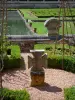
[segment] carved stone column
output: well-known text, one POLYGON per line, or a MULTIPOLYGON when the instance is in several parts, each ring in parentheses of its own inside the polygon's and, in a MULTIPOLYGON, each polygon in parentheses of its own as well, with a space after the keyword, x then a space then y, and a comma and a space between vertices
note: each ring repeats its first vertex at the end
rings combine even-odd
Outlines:
POLYGON ((30 52, 30 49, 34 49, 34 41, 26 41, 24 42, 23 42, 19 44, 21 49, 21 52, 30 52))
POLYGON ((44 84, 45 74, 43 67, 45 67, 44 64, 44 62, 43 62, 46 57, 45 56, 47 55, 44 55, 44 50, 30 50, 30 51, 33 55, 32 62, 31 66, 32 64, 31 72, 30 70, 31 78, 31 86, 43 85, 44 84))

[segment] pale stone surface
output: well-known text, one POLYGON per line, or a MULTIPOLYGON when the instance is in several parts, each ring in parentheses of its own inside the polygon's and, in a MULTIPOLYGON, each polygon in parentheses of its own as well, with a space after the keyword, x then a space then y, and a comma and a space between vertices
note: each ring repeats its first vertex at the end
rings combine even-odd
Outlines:
POLYGON ((61 24, 59 20, 55 18, 51 18, 47 20, 46 20, 44 24, 45 28, 46 26, 48 30, 48 36, 53 36, 58 35, 58 32, 61 24))
POLYGON ((44 53, 45 50, 30 50, 30 51, 33 55, 32 61, 31 58, 29 58, 30 62, 33 62, 28 64, 31 65, 31 69, 30 73, 31 77, 31 86, 35 86, 42 85, 44 84, 45 74, 43 67, 47 67, 46 63, 47 65, 47 54, 44 53))
POLYGON ((47 60, 47 53, 44 53, 42 56, 42 67, 47 68, 48 63, 47 60))
POLYGON ((33 62, 34 61, 33 57, 34 59, 33 55, 29 55, 28 58, 28 68, 31 68, 33 66, 33 62))
POLYGON ((30 87, 30 81, 31 83, 30 74, 30 69, 26 70, 18 69, 14 69, 16 70, 11 70, 4 72, 2 78, 3 82, 2 83, 3 87, 11 89, 17 89, 21 90, 19 89, 24 89, 28 90, 29 93, 31 98, 30 100, 64 100, 64 88, 71 87, 71 86, 75 86, 75 74, 71 73, 72 72, 67 72, 63 70, 55 69, 45 69, 45 80, 46 84, 43 86, 34 87, 30 87))
POLYGON ((43 67, 46 68, 47 66, 47 54, 43 52, 45 51, 43 50, 31 50, 29 51, 33 54, 33 58, 29 57, 30 64, 28 64, 32 66, 31 70, 32 68, 32 71, 43 71, 43 67))
MULTIPOLYGON (((13 69, 15 70, 10 70, 3 73, 2 80, 2 86, 6 88, 12 89, 16 90, 14 89, 24 89, 28 90, 29 93, 31 98, 30 100, 64 100, 64 88, 71 87, 71 86, 75 86, 75 74, 71 73, 72 72, 67 72, 63 70, 55 69, 45 69, 45 80, 46 84, 44 86, 36 87, 30 87, 31 80, 30 75, 30 69, 13 69)), ((27 63, 28 59, 28 55, 31 56, 33 56, 30 53, 26 54, 28 53, 23 53, 22 55, 24 58, 26 67, 28 66, 27 63)))
MULTIPOLYGON (((28 68, 32 68, 30 67, 34 66, 35 61, 35 57, 34 59, 33 55, 29 55, 28 58, 28 68)), ((42 62, 42 67, 47 68, 47 64, 48 66, 47 61, 47 53, 44 53, 41 58, 42 58, 41 64, 42 62)))

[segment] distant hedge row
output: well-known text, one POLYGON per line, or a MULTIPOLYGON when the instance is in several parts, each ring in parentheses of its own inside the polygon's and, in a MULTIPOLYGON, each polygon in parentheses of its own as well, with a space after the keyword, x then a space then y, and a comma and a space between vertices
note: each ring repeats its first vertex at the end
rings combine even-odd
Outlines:
POLYGON ((2 91, 0 87, 0 98, 4 98, 1 100, 30 100, 30 96, 28 92, 24 89, 25 90, 10 90, 6 88, 3 88, 2 91))
MULTIPOLYGON (((37 16, 59 16, 59 13, 61 17, 63 14, 63 9, 59 10, 61 9, 30 9, 31 12, 37 16)), ((73 7, 70 11, 70 8, 68 11, 66 8, 66 16, 75 16, 75 9, 73 7)))

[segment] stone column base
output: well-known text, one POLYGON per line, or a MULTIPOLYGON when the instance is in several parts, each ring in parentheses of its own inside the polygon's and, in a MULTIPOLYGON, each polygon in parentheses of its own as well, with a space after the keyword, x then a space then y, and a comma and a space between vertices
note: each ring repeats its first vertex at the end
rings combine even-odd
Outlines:
POLYGON ((31 71, 31 86, 37 86, 44 85, 45 74, 44 71, 36 72, 31 71))

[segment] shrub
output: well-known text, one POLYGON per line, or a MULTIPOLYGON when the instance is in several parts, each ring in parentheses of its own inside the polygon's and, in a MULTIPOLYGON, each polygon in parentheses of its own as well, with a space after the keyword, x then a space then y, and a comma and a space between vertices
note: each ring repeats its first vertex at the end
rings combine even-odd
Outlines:
MULTIPOLYGON (((48 52, 48 67, 53 68, 57 68, 61 69, 62 67, 62 55, 58 55, 54 54, 56 55, 50 54, 48 52)), ((63 69, 67 71, 71 71, 71 72, 75 73, 75 57, 71 56, 64 56, 64 64, 63 69)))
POLYGON ((17 58, 6 57, 4 60, 4 69, 13 68, 15 68, 20 67, 20 63, 21 59, 20 58, 16 59, 17 58))
MULTIPOLYGON (((58 16, 59 14, 58 15, 59 9, 58 8, 56 9, 30 9, 31 13, 35 14, 37 17, 42 16, 58 16)), ((75 16, 75 9, 71 9, 71 13, 70 14, 70 9, 67 13, 66 11, 66 16, 71 16, 75 16), (72 15, 71 14, 72 12, 72 15)), ((60 16, 64 15, 63 14, 63 9, 61 9, 60 16)))
POLYGON ((1 100, 30 100, 30 96, 28 92, 24 89, 25 90, 10 90, 6 88, 3 88, 1 92, 1 88, 0 91, 0 96, 4 98, 1 100))
POLYGON ((10 46, 6 49, 11 49, 11 57, 13 58, 17 58, 15 59, 21 58, 20 51, 20 47, 17 45, 12 45, 10 46))
POLYGON ((53 45, 47 44, 38 44, 34 45, 35 50, 36 49, 40 49, 51 50, 53 49, 53 45))
MULTIPOLYGON (((55 49, 55 45, 53 44, 36 44, 34 48, 37 49, 45 49, 47 53, 48 57, 48 67, 53 68, 57 68, 61 69, 62 67, 62 55, 63 51, 62 44, 58 44, 56 45, 56 49, 55 49), (55 50, 55 54, 54 53, 55 50)), ((71 46, 71 49, 70 48, 69 50, 69 46, 65 44, 64 47, 65 45, 64 52, 64 64, 63 69, 67 71, 71 71, 71 72, 75 73, 75 54, 74 56, 75 47, 71 46), (70 57, 70 49, 71 51, 71 55, 72 54, 70 57)))
POLYGON ((75 100, 75 87, 70 87, 72 88, 65 88, 64 90, 64 94, 65 100, 75 100))
POLYGON ((21 59, 20 49, 18 45, 12 45, 10 46, 6 49, 11 49, 11 55, 7 55, 4 59, 4 69, 11 68, 13 68, 20 67, 20 63, 21 59))
POLYGON ((52 47, 47 47, 44 49, 48 50, 52 50, 52 47))

